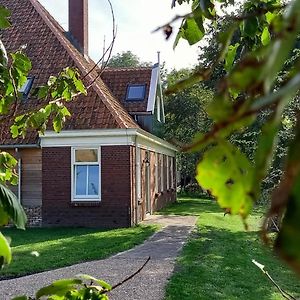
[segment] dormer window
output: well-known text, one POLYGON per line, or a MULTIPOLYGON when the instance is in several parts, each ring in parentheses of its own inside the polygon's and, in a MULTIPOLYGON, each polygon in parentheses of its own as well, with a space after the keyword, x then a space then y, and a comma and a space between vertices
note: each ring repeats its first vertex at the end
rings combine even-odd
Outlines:
POLYGON ((144 84, 130 84, 127 86, 126 101, 142 101, 145 99, 146 89, 146 85, 144 84))
POLYGON ((23 95, 23 99, 27 99, 28 96, 32 87, 34 79, 34 77, 30 76, 31 77, 27 77, 27 79, 23 86, 19 89, 19 92, 23 95))

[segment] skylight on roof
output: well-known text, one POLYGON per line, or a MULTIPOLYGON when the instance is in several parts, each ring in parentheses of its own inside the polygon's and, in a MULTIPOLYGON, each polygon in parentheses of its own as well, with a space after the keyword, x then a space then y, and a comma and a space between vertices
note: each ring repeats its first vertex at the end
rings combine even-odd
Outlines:
POLYGON ((32 76, 28 77, 27 78, 27 79, 25 83, 19 90, 20 93, 23 94, 23 98, 26 99, 28 96, 32 86, 34 79, 34 77, 30 77, 32 76))
POLYGON ((146 85, 144 84, 129 84, 127 88, 126 99, 128 101, 141 101, 145 99, 146 89, 146 85))

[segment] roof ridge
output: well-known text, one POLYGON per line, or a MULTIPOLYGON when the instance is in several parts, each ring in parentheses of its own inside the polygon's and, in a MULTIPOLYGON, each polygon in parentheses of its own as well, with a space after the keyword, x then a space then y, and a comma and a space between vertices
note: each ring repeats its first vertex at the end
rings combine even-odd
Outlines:
POLYGON ((93 82, 92 87, 96 93, 100 96, 103 103, 112 114, 115 118, 116 121, 121 128, 130 128, 134 127, 137 128, 139 127, 125 109, 111 93, 96 71, 88 73, 92 67, 88 65, 92 62, 87 61, 78 51, 66 37, 62 28, 52 15, 50 14, 38 0, 29 0, 34 8, 44 21, 45 23, 53 33, 60 43, 68 53, 76 65, 84 75, 89 73, 86 79, 92 84, 93 82), (120 109, 126 115, 124 116, 120 113, 120 109), (102 89, 103 87, 107 90, 105 94, 102 89), (75 54, 78 52, 78 55, 75 54))

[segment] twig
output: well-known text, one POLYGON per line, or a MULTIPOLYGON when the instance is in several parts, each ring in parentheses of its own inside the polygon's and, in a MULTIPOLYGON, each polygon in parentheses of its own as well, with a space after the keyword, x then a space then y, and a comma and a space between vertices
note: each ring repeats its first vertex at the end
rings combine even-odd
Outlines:
POLYGON ((280 230, 273 218, 271 216, 271 220, 277 232, 280 232, 280 230))
MULTIPOLYGON (((122 281, 113 286, 112 286, 111 290, 113 290, 122 285, 126 282, 130 280, 142 271, 146 265, 147 265, 151 258, 150 259, 150 255, 145 262, 137 271, 126 278, 122 281)), ((103 293, 105 293, 108 291, 103 291, 103 293)))
POLYGON ((178 20, 183 19, 190 18, 194 16, 194 13, 192 12, 189 13, 184 15, 177 15, 169 22, 163 25, 158 27, 151 32, 153 33, 157 32, 163 29, 167 26, 171 26, 169 25, 171 24, 178 20))
POLYGON ((279 291, 284 298, 290 300, 297 300, 297 299, 287 292, 280 287, 270 275, 265 269, 265 266, 257 262, 256 260, 252 259, 252 263, 258 267, 267 277, 272 283, 279 291))
POLYGON ((93 84, 96 80, 102 73, 103 69, 106 67, 107 63, 110 58, 112 52, 116 37, 117 33, 117 28, 116 24, 114 11, 113 6, 111 2, 111 0, 107 0, 109 4, 111 12, 112 18, 112 40, 110 44, 103 54, 100 58, 88 72, 88 73, 83 76, 82 80, 84 79, 99 66, 100 63, 103 62, 106 55, 109 52, 108 58, 106 62, 103 65, 102 63, 101 71, 91 84, 93 84), (104 67, 102 66, 105 65, 104 67))

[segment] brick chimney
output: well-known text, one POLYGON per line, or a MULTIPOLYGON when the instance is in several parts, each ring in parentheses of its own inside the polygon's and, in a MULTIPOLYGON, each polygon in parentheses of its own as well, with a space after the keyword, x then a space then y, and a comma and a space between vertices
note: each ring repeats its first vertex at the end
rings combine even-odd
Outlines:
POLYGON ((69 0, 69 33, 74 44, 79 51, 84 55, 88 55, 88 0, 69 0))

